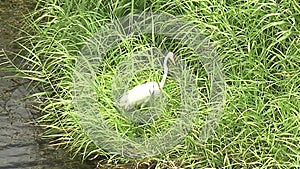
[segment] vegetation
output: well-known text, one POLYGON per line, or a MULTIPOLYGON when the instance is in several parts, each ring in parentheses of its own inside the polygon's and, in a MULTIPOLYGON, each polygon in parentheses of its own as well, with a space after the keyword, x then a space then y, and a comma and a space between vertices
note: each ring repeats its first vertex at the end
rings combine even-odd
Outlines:
MULTIPOLYGON (((194 168, 214 167, 219 168, 295 168, 300 167, 300 39, 300 9, 299 2, 295 0, 270 1, 266 0, 258 1, 222 1, 212 0, 208 1, 186 0, 181 1, 167 0, 146 0, 136 1, 132 0, 104 1, 95 0, 91 1, 39 1, 34 13, 27 17, 27 26, 24 30, 30 30, 27 36, 19 41, 25 51, 17 56, 25 61, 22 67, 17 66, 22 77, 32 80, 42 91, 35 94, 39 100, 39 108, 42 113, 39 122, 46 130, 44 136, 52 139, 51 143, 69 149, 74 155, 81 156, 83 160, 90 159, 101 159, 101 164, 109 163, 124 164, 133 162, 140 163, 155 163, 157 168, 173 168, 177 167, 194 168), (86 42, 101 26, 115 18, 125 16, 130 13, 139 13, 144 11, 163 11, 176 16, 181 16, 186 20, 193 23, 214 42, 216 50, 223 63, 223 71, 226 77, 226 103, 223 115, 213 135, 206 142, 201 142, 201 127, 196 126, 190 131, 188 136, 178 145, 166 153, 145 159, 131 160, 112 155, 99 147, 84 133, 73 107, 73 72, 78 54, 86 42)), ((120 130, 129 123, 116 116, 111 122, 116 123, 120 126, 117 131, 129 135, 135 128, 120 130)), ((145 47, 144 40, 132 40, 128 46, 128 52, 145 47)), ((114 68, 100 76, 104 85, 110 86, 114 68)), ((103 88, 99 93, 106 97, 109 89, 103 88)), ((114 113, 113 109, 104 107, 103 112, 114 113)), ((117 54, 118 48, 110 54, 120 56, 126 52, 117 54)), ((172 90, 175 86, 171 84, 166 90, 172 90)), ((104 99, 108 104, 110 99, 104 99)))

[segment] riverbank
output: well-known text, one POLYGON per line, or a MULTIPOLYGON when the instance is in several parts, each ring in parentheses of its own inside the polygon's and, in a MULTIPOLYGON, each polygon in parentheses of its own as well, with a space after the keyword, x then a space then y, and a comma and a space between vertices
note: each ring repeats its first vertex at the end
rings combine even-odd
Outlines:
MULTIPOLYGON (((39 122, 44 125, 47 130, 46 136, 52 139, 52 143, 69 150, 70 154, 81 157, 82 160, 97 159, 104 168, 112 164, 119 165, 147 163, 162 168, 176 168, 180 167, 193 168, 295 168, 299 167, 300 118, 300 80, 299 76, 300 64, 300 35, 299 4, 295 1, 269 2, 245 1, 182 1, 178 2, 157 0, 150 4, 146 2, 121 0, 116 2, 95 0, 89 2, 83 1, 49 2, 35 11, 35 15, 41 17, 27 24, 36 33, 34 38, 28 39, 31 43, 27 47, 29 55, 23 55, 33 67, 22 71, 30 72, 24 76, 37 82, 43 86, 42 90, 39 94, 41 99, 39 103, 43 115, 39 122), (132 145, 130 141, 139 138, 150 138, 155 134, 166 131, 173 119, 164 120, 148 125, 139 125, 131 122, 119 113, 117 102, 112 95, 114 74, 117 70, 118 62, 128 55, 154 44, 159 37, 146 35, 125 39, 103 55, 105 60, 102 64, 96 65, 97 80, 88 84, 98 92, 94 95, 86 95, 82 97, 100 103, 92 105, 88 102, 79 106, 100 108, 100 111, 88 111, 74 106, 74 77, 74 68, 85 42, 97 32, 101 26, 129 13, 137 13, 142 11, 162 11, 177 16, 183 16, 186 20, 190 21, 214 42, 217 54, 222 62, 226 85, 226 100, 224 112, 217 126, 210 137, 203 141, 202 123, 195 124, 184 139, 180 143, 169 150, 155 156, 143 159, 128 159, 121 155, 140 155, 138 151, 126 151, 118 148, 124 145, 132 145), (98 128, 108 125, 113 137, 100 138, 106 133, 98 128), (115 145, 115 133, 130 139, 115 145), (79 117, 85 118, 88 113, 90 117, 84 123, 89 131, 83 129, 79 117)), ((135 76, 130 83, 131 87, 149 80, 151 76, 160 75, 159 73, 146 72, 135 76)), ((168 44, 170 49, 176 48, 175 54, 179 55, 191 49, 174 42, 168 44)), ((190 65, 202 65, 198 58, 193 58, 188 52, 181 55, 191 60, 190 65)), ((172 90, 178 89, 169 86, 166 96, 172 96, 172 90)), ((210 99, 204 97, 207 101, 203 105, 210 105, 210 99)), ((208 88, 212 84, 208 84, 198 89, 208 88)), ((81 90, 88 94, 91 90, 81 90)), ((172 108, 176 103, 167 105, 172 108)), ((203 92, 211 94, 209 89, 203 92)), ((99 45, 92 50, 99 50, 99 45)), ((83 79, 89 77, 81 75, 83 79)), ((166 140, 167 144, 173 140, 166 140)), ((173 117, 177 115, 172 112, 173 117)))
POLYGON ((0 1, 0 83, 0 164, 0 168, 11 169, 21 169, 44 168, 59 169, 64 168, 68 169, 79 168, 93 168, 97 165, 92 165, 82 164, 80 160, 72 160, 70 155, 66 152, 62 150, 57 150, 44 140, 41 139, 42 130, 36 126, 36 117, 38 117, 38 113, 32 109, 32 100, 24 100, 22 99, 30 94, 29 90, 30 90, 28 81, 17 78, 5 78, 8 76, 13 76, 13 72, 4 71, 6 64, 3 65, 7 55, 11 60, 20 49, 20 46, 13 42, 22 35, 19 29, 21 29, 24 23, 24 16, 34 9, 36 3, 32 0, 23 1, 13 0, 8 0, 6 1, 0 1))

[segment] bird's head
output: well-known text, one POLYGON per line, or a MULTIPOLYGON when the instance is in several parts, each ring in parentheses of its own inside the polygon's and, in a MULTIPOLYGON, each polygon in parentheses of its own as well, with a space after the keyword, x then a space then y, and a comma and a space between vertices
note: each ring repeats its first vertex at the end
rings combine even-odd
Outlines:
POLYGON ((173 52, 169 52, 166 57, 167 58, 169 58, 175 66, 174 53, 173 52))

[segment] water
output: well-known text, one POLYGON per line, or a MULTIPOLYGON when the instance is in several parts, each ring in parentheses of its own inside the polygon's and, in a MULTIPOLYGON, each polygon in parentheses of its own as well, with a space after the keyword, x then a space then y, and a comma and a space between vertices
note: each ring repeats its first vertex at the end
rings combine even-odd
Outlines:
MULTIPOLYGON (((41 130, 35 126, 35 118, 36 114, 31 107, 31 100, 26 100, 22 99, 29 94, 28 82, 23 80, 12 78, 4 78, 4 76, 10 75, 6 72, 0 70, 0 169, 38 169, 42 168, 53 169, 71 169, 78 168, 82 169, 89 168, 95 168, 96 164, 82 164, 80 160, 76 159, 72 160, 70 156, 63 150, 57 150, 47 144, 48 143, 40 138, 41 130)), ((12 42, 17 36, 18 32, 17 28, 21 27, 22 15, 27 12, 33 10, 35 3, 33 0, 0 0, 0 53, 3 48, 6 51, 18 51, 18 48, 12 42)), ((0 63, 4 61, 0 59, 0 63)))

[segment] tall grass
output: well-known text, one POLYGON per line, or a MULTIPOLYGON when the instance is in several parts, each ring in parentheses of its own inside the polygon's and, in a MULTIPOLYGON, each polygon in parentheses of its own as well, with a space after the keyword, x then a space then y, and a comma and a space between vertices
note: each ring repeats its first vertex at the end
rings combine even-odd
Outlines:
POLYGON ((86 136, 82 129, 72 106, 72 71, 77 60, 77 56, 87 39, 97 32, 99 27, 117 17, 124 16, 132 12, 136 13, 144 11, 164 11, 176 16, 181 15, 187 20, 191 21, 215 42, 215 46, 224 65, 223 70, 226 76, 227 98, 224 114, 214 134, 205 142, 199 142, 201 135, 201 127, 196 125, 182 142, 167 153, 147 159, 141 159, 135 162, 138 163, 145 161, 151 162, 156 161, 157 168, 174 168, 178 167, 195 168, 213 167, 220 168, 295 168, 300 167, 300 90, 300 5, 296 0, 268 1, 219 1, 215 0, 207 1, 186 0, 182 1, 167 0, 135 1, 120 0, 116 1, 75 1, 71 0, 66 2, 58 1, 40 1, 34 13, 27 18, 27 29, 31 32, 28 36, 23 38, 21 42, 26 55, 19 54, 18 57, 24 59, 27 63, 22 65, 20 72, 22 77, 32 79, 42 92, 34 94, 40 98, 39 108, 42 113, 39 124, 47 129, 44 136, 52 139, 51 143, 68 149, 75 155, 80 156, 84 159, 100 158, 107 163, 129 163, 130 161, 113 156, 94 144, 90 138, 86 136))

